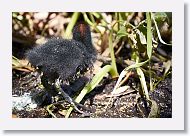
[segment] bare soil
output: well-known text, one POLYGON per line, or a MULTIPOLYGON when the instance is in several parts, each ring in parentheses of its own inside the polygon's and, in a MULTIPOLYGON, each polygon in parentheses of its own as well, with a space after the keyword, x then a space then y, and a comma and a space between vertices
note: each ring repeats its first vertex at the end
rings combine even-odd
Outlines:
MULTIPOLYGON (((138 89, 131 87, 129 92, 125 93, 125 92, 119 95, 114 97, 110 100, 110 94, 117 81, 112 79, 108 78, 104 78, 100 85, 96 87, 93 91, 87 94, 81 103, 87 108, 86 112, 89 112, 90 114, 89 118, 141 118, 148 117, 150 110, 150 105, 147 105, 146 101, 140 94, 138 89)), ((162 81, 153 92, 149 92, 150 98, 156 101, 159 107, 160 111, 160 118, 172 118, 172 82, 171 77, 162 81)), ((21 96, 25 93, 31 93, 29 94, 34 95, 45 90, 39 87, 40 81, 38 73, 18 73, 14 71, 13 75, 13 87, 12 94, 14 95, 21 96)), ((50 104, 48 102, 29 110, 25 109, 21 110, 13 109, 13 116, 19 118, 50 118, 52 117, 45 108, 50 104)), ((62 101, 62 103, 56 104, 54 106, 51 110, 54 115, 59 118, 64 118, 64 112, 68 109, 70 105, 66 101, 62 101)), ((80 118, 85 117, 81 114, 76 111, 74 109, 70 116, 72 118, 80 118)), ((138 81, 133 80, 133 78, 129 78, 128 85, 133 84, 138 81)))

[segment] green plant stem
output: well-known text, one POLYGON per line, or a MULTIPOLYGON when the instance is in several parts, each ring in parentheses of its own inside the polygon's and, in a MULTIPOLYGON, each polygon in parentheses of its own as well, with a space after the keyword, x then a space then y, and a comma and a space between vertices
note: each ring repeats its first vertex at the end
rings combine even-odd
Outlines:
POLYGON ((99 33, 101 33, 101 31, 97 28, 97 24, 93 23, 88 17, 86 13, 82 13, 85 21, 90 25, 99 33))
POLYGON ((95 16, 95 17, 99 19, 101 17, 100 13, 96 12, 91 12, 91 14, 95 16))
POLYGON ((146 12, 147 24, 147 54, 149 58, 149 71, 150 85, 150 91, 154 90, 153 89, 152 79, 151 70, 151 64, 152 50, 152 38, 151 23, 151 17, 149 12, 146 12))
POLYGON ((88 13, 93 24, 94 22, 95 24, 95 21, 94 17, 92 13, 88 13))
POLYGON ((147 53, 149 60, 151 58, 152 54, 152 38, 151 25, 151 20, 150 13, 148 12, 146 12, 147 22, 147 53))
POLYGON ((111 58, 112 63, 111 64, 113 69, 110 71, 113 76, 113 78, 116 77, 118 77, 119 74, 118 73, 116 64, 114 51, 112 39, 113 32, 111 30, 109 38, 109 46, 111 58))
POLYGON ((72 16, 71 20, 67 27, 65 32, 65 36, 63 37, 67 38, 70 38, 72 31, 72 30, 78 19, 80 15, 80 12, 74 12, 72 16))

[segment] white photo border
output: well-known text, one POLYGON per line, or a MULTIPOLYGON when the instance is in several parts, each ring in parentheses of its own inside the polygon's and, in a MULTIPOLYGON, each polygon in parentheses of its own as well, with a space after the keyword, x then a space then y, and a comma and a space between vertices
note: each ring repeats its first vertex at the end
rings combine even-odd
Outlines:
POLYGON ((164 2, 160 0, 155 0, 151 1, 147 0, 136 1, 132 0, 111 0, 107 1, 97 0, 93 1, 85 0, 77 0, 73 1, 63 0, 38 0, 16 1, 9 0, 5 1, 1 1, 0 14, 1 21, 0 30, 1 39, 0 54, 1 55, 0 60, 1 64, 0 77, 0 86, 1 84, 0 99, 1 110, 0 113, 0 127, 4 130, 184 130, 184 5, 183 1, 175 0, 165 0, 164 2), (51 12, 55 11, 58 12, 89 12, 93 11, 100 12, 166 12, 172 12, 172 43, 173 41, 172 50, 172 118, 71 118, 67 119, 61 118, 12 118, 12 56, 12 12, 42 12, 46 11, 51 12), (10 6, 4 6, 3 2, 10 6))

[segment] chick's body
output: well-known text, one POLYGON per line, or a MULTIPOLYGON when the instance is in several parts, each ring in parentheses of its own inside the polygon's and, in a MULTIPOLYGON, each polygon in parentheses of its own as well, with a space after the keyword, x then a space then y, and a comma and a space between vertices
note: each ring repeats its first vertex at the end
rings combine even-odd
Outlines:
POLYGON ((85 72, 87 68, 91 67, 94 61, 95 61, 96 55, 95 51, 92 45, 90 31, 89 27, 83 24, 82 25, 78 24, 80 25, 75 26, 73 33, 73 39, 67 40, 69 39, 55 38, 54 38, 50 40, 44 44, 40 46, 36 47, 26 53, 27 58, 32 65, 39 68, 40 71, 50 79, 48 80, 54 80, 58 78, 63 79, 61 80, 66 80, 73 77, 74 76, 76 76, 77 72, 85 72), (80 28, 82 31, 80 34, 80 28), (81 29, 81 26, 82 26, 83 29, 81 29))

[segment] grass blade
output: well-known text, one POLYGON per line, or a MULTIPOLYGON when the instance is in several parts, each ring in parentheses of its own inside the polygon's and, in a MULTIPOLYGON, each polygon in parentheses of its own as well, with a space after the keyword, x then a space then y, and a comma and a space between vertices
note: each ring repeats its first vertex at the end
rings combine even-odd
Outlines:
POLYGON ((151 20, 150 13, 148 12, 146 12, 147 22, 147 54, 150 60, 152 53, 152 38, 151 25, 151 20))
MULTIPOLYGON (((75 100, 77 103, 80 103, 82 99, 83 99, 85 95, 92 91, 99 83, 108 72, 111 72, 109 71, 113 68, 112 67, 111 65, 107 65, 103 67, 100 72, 96 74, 93 78, 91 82, 86 85, 81 92, 77 97, 75 100)), ((68 110, 66 115, 65 118, 68 118, 69 117, 71 112, 72 112, 73 108, 74 107, 70 107, 68 110)))
POLYGON ((114 77, 118 77, 119 74, 118 73, 116 64, 114 51, 112 39, 113 32, 111 30, 109 38, 109 47, 111 58, 112 63, 111 63, 113 71, 112 73, 113 77, 114 79, 114 77))
POLYGON ((65 36, 63 37, 68 38, 71 36, 72 30, 78 19, 80 15, 80 12, 74 12, 72 16, 71 20, 67 27, 65 32, 65 36))

